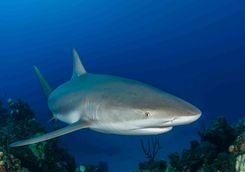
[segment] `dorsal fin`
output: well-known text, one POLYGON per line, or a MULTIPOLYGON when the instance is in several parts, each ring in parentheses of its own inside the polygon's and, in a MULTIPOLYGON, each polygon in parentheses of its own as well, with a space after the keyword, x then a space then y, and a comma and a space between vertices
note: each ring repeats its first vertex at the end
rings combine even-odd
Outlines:
POLYGON ((46 100, 47 100, 52 91, 52 89, 46 80, 43 76, 38 68, 34 65, 33 67, 37 78, 38 78, 39 82, 45 96, 46 100))
POLYGON ((84 74, 86 74, 86 71, 84 67, 81 62, 80 58, 76 50, 74 48, 72 49, 73 63, 73 72, 72 79, 74 79, 84 74))

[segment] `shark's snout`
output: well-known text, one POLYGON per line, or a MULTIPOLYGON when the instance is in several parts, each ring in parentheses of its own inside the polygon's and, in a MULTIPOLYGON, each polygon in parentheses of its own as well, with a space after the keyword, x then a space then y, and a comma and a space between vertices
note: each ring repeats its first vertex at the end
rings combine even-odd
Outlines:
POLYGON ((191 123, 195 121, 200 118, 200 117, 202 113, 198 108, 194 107, 192 109, 187 112, 187 113, 180 116, 177 116, 173 121, 173 125, 182 125, 191 123))
POLYGON ((190 116, 183 116, 177 117, 175 120, 174 118, 173 125, 182 125, 191 123, 195 121, 200 118, 201 114, 202 113, 190 116))
POLYGON ((192 105, 191 104, 189 108, 187 108, 188 110, 187 109, 187 114, 185 115, 192 116, 199 116, 199 118, 201 114, 201 110, 196 107, 192 105))

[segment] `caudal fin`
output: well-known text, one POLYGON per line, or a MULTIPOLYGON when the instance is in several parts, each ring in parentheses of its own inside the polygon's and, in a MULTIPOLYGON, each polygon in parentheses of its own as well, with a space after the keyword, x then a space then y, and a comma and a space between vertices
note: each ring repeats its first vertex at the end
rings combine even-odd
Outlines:
POLYGON ((37 78, 38 78, 39 82, 44 94, 46 99, 48 99, 48 98, 52 91, 52 89, 47 81, 43 76, 38 68, 34 65, 33 67, 37 78))

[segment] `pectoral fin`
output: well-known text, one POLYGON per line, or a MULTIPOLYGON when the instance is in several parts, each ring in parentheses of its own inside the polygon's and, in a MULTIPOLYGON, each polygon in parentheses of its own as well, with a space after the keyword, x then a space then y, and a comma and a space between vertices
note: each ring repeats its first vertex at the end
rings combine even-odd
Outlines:
POLYGON ((40 136, 32 138, 25 140, 18 141, 11 144, 10 143, 10 147, 15 147, 27 145, 36 143, 44 141, 58 137, 75 131, 80 129, 89 127, 89 124, 87 122, 83 122, 79 121, 77 122, 72 124, 68 126, 57 130, 40 136))

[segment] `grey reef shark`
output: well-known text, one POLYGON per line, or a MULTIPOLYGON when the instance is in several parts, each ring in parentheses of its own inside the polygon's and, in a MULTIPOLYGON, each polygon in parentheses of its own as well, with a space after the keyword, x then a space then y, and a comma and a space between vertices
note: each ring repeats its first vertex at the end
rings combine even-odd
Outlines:
POLYGON ((115 76, 94 74, 87 72, 81 62, 77 52, 74 48, 72 51, 73 59, 73 73, 71 79, 53 90, 43 76, 38 68, 34 65, 34 70, 46 98, 49 108, 53 114, 53 118, 69 124, 65 127, 43 135, 28 139, 18 141, 9 145, 12 147, 23 146, 44 141, 85 128, 104 133, 124 135, 154 135, 164 133, 169 131, 175 126, 187 124, 194 122, 201 116, 201 111, 197 108, 189 103, 177 97, 141 82, 125 78, 115 76))

